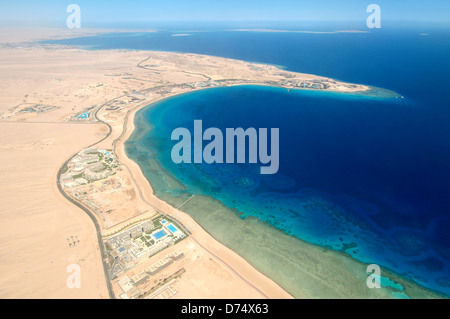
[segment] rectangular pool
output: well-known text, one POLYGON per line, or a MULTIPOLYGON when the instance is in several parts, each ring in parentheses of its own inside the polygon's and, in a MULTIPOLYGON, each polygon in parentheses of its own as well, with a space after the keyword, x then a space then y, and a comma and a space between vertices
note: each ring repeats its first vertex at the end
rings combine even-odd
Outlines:
POLYGON ((177 232, 178 230, 176 227, 171 224, 167 225, 167 228, 173 233, 177 232))
POLYGON ((163 230, 162 230, 158 232, 154 234, 153 233, 153 237, 157 240, 165 236, 166 235, 168 234, 163 230))

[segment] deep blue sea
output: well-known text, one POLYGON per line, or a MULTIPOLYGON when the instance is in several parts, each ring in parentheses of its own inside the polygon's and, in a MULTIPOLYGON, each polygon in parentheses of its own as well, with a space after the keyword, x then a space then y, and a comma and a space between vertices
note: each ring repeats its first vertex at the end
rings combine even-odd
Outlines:
MULTIPOLYGON (((345 81, 376 86, 399 92, 405 99, 377 99, 336 94, 253 86, 208 89, 168 99, 140 113, 155 127, 145 136, 141 137, 141 144, 148 145, 147 154, 152 154, 164 168, 188 187, 190 193, 210 195, 239 212, 242 218, 254 216, 292 235, 312 243, 343 251, 361 261, 380 264, 427 287, 450 295, 450 89, 450 31, 433 28, 424 30, 390 29, 367 33, 345 33, 323 34, 253 32, 182 32, 190 35, 173 37, 171 32, 120 34, 63 40, 57 43, 86 46, 92 49, 127 49, 189 52, 227 57, 282 66, 288 70, 325 76, 345 81), (280 128, 280 168, 276 175, 259 175, 259 165, 173 164, 169 154, 175 142, 170 140, 171 131, 178 126, 193 129, 193 119, 202 119, 204 127, 232 128, 239 127, 280 128)), ((129 144, 126 151, 138 161, 139 153, 129 144)))

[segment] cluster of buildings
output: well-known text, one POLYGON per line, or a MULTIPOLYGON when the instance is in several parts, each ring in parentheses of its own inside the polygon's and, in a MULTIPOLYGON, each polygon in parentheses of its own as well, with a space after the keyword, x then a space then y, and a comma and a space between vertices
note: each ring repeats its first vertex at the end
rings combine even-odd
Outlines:
POLYGON ((108 239, 105 243, 106 251, 110 265, 110 272, 112 277, 116 277, 123 271, 135 266, 138 263, 152 256, 171 245, 186 235, 172 223, 160 218, 156 220, 151 220, 143 222, 128 229, 123 231, 116 235, 108 239))
POLYGON ((121 298, 126 299, 131 298, 135 298, 142 294, 138 287, 136 287, 146 282, 149 278, 170 265, 175 261, 180 259, 184 256, 184 252, 181 249, 167 255, 153 264, 130 277, 131 276, 126 275, 117 281, 118 284, 123 291, 124 292, 121 296, 121 298))
POLYGON ((150 275, 154 275, 168 266, 174 262, 174 261, 178 260, 184 256, 183 250, 179 250, 167 255, 150 266, 144 269, 140 272, 131 277, 131 279, 136 286, 146 281, 150 275))
POLYGON ((321 80, 299 81, 301 80, 285 80, 278 83, 282 86, 287 87, 293 87, 313 89, 318 89, 323 90, 327 89, 331 86, 330 85, 321 80))
POLYGON ((48 112, 55 109, 60 108, 56 106, 45 105, 39 104, 33 104, 31 105, 30 105, 21 109, 20 109, 19 113, 36 113, 38 114, 48 112))
POLYGON ((70 121, 90 120, 94 121, 95 119, 91 116, 93 113, 95 108, 99 107, 95 105, 92 106, 90 106, 74 114, 70 117, 67 119, 70 121))
POLYGON ((198 82, 194 82, 190 84, 192 88, 203 87, 220 86, 221 86, 221 83, 214 81, 200 81, 198 82))
POLYGON ((110 111, 118 111, 123 109, 128 106, 137 104, 143 101, 144 100, 148 99, 148 95, 138 92, 140 91, 131 90, 133 91, 129 92, 126 96, 119 98, 115 99, 107 104, 106 106, 105 104, 105 110, 110 111))
POLYGON ((93 181, 104 179, 114 174, 119 165, 119 164, 114 154, 110 151, 93 148, 89 148, 81 151, 67 163, 66 171, 61 176, 61 185, 66 188, 74 187, 79 185, 83 185, 93 181))
POLYGON ((31 114, 41 114, 60 108, 57 106, 38 104, 27 103, 23 103, 21 104, 13 107, 3 112, 0 112, 0 120, 9 120, 14 117, 21 115, 21 116, 31 114))
MULTIPOLYGON (((299 88, 318 89, 323 90, 327 89, 331 86, 324 81, 320 80, 308 80, 310 81, 291 79, 293 80, 271 81, 262 81, 263 84, 273 86, 279 86, 286 87, 299 88)), ((206 81, 194 82, 189 85, 193 88, 221 86, 226 85, 259 83, 260 82, 241 80, 227 80, 223 81, 206 81)), ((283 75, 284 77, 289 78, 292 76, 287 75, 283 75)))

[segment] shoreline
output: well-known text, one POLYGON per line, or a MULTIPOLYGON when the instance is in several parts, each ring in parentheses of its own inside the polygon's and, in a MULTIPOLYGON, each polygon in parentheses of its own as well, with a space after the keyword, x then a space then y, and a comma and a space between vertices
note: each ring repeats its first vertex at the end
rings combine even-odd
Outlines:
MULTIPOLYGON (((268 293, 264 293, 263 290, 270 291, 273 298, 292 298, 292 296, 271 279, 262 273, 238 254, 221 243, 217 241, 222 247, 216 247, 211 243, 216 240, 199 224, 187 214, 176 209, 154 195, 152 190, 152 186, 143 174, 139 166, 133 167, 135 162, 128 158, 124 150, 123 143, 127 140, 134 130, 134 118, 136 113, 141 109, 151 104, 157 103, 176 95, 189 93, 195 91, 209 89, 207 87, 185 92, 177 92, 152 101, 153 102, 146 101, 126 114, 127 121, 123 123, 123 127, 120 136, 111 142, 115 153, 127 169, 142 200, 144 202, 151 207, 155 207, 166 215, 167 211, 174 210, 167 214, 173 217, 177 216, 184 223, 187 216, 188 224, 194 224, 196 228, 201 228, 205 234, 197 236, 202 237, 207 236, 205 241, 211 246, 207 247, 200 244, 196 237, 192 237, 196 243, 214 255, 227 267, 232 270, 235 274, 257 290, 264 296, 269 297, 268 293), (268 285, 272 287, 262 290, 256 287, 250 282, 262 282, 256 286, 268 285), (217 257, 214 251, 220 251, 224 258, 217 257), (166 207, 156 204, 161 200, 166 207), (249 278, 256 277, 255 279, 246 280, 245 277, 249 278), (239 273, 245 273, 242 277, 239 273)), ((294 88, 295 90, 322 93, 363 97, 368 97, 360 93, 365 91, 348 92, 336 90, 317 90, 305 88, 294 88)), ((223 85, 221 87, 245 85, 262 86, 286 89, 291 89, 281 86, 269 85, 265 83, 238 83, 223 85)), ((109 134, 91 146, 96 146, 101 143, 108 140, 111 134, 111 126, 100 118, 99 121, 107 125, 109 129, 109 134)), ((99 108, 95 112, 95 116, 106 104, 112 100, 106 102, 99 108)), ((363 86, 368 91, 374 91, 369 87, 363 86)), ((380 98, 377 96, 372 96, 372 98, 380 98)), ((143 62, 147 60, 146 59, 138 64, 138 66, 143 62)), ((124 223, 122 222, 115 226, 115 227, 124 223)), ((94 215, 98 219, 98 216, 94 215)))
MULTIPOLYGON (((252 65, 260 65, 273 68, 281 72, 302 75, 310 76, 317 79, 326 80, 336 83, 345 84, 352 86, 359 86, 363 90, 352 90, 348 91, 340 89, 319 89, 315 88, 279 86, 289 89, 296 89, 312 91, 317 91, 341 93, 359 96, 365 96, 371 98, 403 98, 403 96, 397 92, 367 84, 355 83, 332 77, 319 75, 315 74, 289 70, 286 66, 267 62, 247 60, 235 58, 224 57, 220 55, 190 52, 147 49, 108 48, 105 49, 92 47, 94 45, 47 43, 43 43, 47 41, 56 41, 69 39, 75 37, 93 37, 102 36, 107 34, 120 33, 158 33, 162 30, 121 30, 109 29, 96 31, 88 29, 86 34, 81 33, 68 35, 64 37, 60 35, 53 39, 43 39, 37 40, 31 43, 33 45, 65 48, 89 51, 102 51, 107 52, 116 50, 120 51, 158 53, 173 53, 183 55, 203 56, 242 62, 252 65)), ((367 33, 366 31, 354 30, 346 30, 326 32, 299 31, 260 29, 237 29, 226 31, 241 32, 283 32, 306 33, 367 33)), ((257 85, 266 85, 264 84, 254 84, 257 85)), ((268 86, 272 86, 270 83, 268 86)), ((252 85, 252 83, 247 84, 252 85)))
MULTIPOLYGON (((407 293, 413 295, 413 298, 433 297, 448 298, 445 294, 424 287, 410 279, 397 274, 390 269, 382 266, 383 277, 390 279, 396 283, 400 283, 405 289, 407 293)), ((172 98, 193 92, 193 91, 170 95, 152 102, 149 104, 141 106, 132 112, 132 119, 128 119, 129 126, 126 135, 122 137, 122 151, 127 158, 126 160, 136 164, 139 170, 138 175, 145 180, 145 184, 151 189, 151 195, 157 199, 172 207, 173 204, 169 204, 166 200, 161 199, 154 194, 151 182, 144 174, 139 164, 129 158, 125 151, 124 144, 130 137, 135 129, 134 121, 136 113, 144 109, 148 109, 156 106, 157 104, 172 98)), ((286 233, 280 229, 274 226, 261 221, 256 217, 252 217, 261 224, 283 235, 290 237, 308 249, 312 247, 315 250, 321 250, 326 252, 338 260, 344 260, 351 264, 356 264, 356 268, 366 267, 368 264, 354 258, 349 254, 344 251, 340 251, 310 243, 291 234, 286 233)), ((202 226, 196 219, 187 212, 180 212, 187 215, 191 218, 209 235, 222 245, 228 247, 202 226)), ((232 209, 228 207, 219 200, 209 195, 199 195, 199 196, 208 198, 213 201, 218 202, 225 210, 232 211, 232 209)), ((264 273, 255 265, 252 262, 245 259, 237 252, 230 248, 229 249, 242 258, 259 272, 264 273)), ((345 95, 350 95, 364 98, 368 96, 361 96, 357 93, 335 92, 331 93, 342 93, 345 95)), ((168 172, 163 169, 167 175, 171 176, 180 183, 185 186, 181 181, 179 181, 168 172)), ((150 130, 154 128, 151 123, 147 123, 150 130)), ((282 285, 280 287, 289 293, 282 285)), ((323 93, 323 91, 315 91, 317 93, 323 93)), ((209 88, 203 88, 198 90, 204 90, 209 88)), ((279 86, 275 88, 285 88, 279 86)), ((378 97, 368 97, 371 98, 380 98, 378 97)), ((307 297, 305 298, 311 298, 311 295, 307 297)), ((294 298, 303 298, 298 296, 294 298)), ((268 85, 260 85, 265 86, 271 87, 268 85)), ((314 90, 307 90, 313 92, 314 90)), ((264 275, 270 278, 268 275, 264 275)), ((229 85, 229 87, 234 85, 229 85)))
MULTIPOLYGON (((143 108, 148 107, 149 104, 137 108, 129 112, 127 120, 124 124, 126 127, 126 132, 121 138, 116 141, 114 150, 122 163, 127 166, 136 181, 136 186, 141 189, 143 196, 143 200, 150 205, 160 209, 163 213, 180 220, 183 224, 194 224, 195 229, 189 237, 206 250, 210 252, 221 262, 229 268, 239 277, 257 290, 263 296, 267 298, 294 298, 291 295, 279 286, 273 280, 261 273, 238 254, 218 241, 213 237, 199 224, 188 214, 177 209, 155 195, 151 183, 144 175, 139 165, 128 157, 126 153, 124 144, 129 138, 135 129, 134 120, 136 113, 143 108)), ((165 99, 179 95, 175 94, 153 102, 149 105, 160 102, 165 99)))
MULTIPOLYGON (((136 113, 143 108, 150 106, 148 102, 145 102, 127 113, 126 118, 123 124, 123 130, 120 136, 112 142, 113 146, 113 151, 117 156, 122 164, 128 171, 132 179, 142 201, 150 207, 154 208, 164 215, 167 215, 183 224, 191 224, 195 229, 195 236, 192 232, 188 237, 203 249, 209 253, 227 268, 236 276, 259 293, 263 298, 272 299, 292 299, 293 297, 270 278, 260 272, 238 254, 218 241, 188 214, 175 208, 163 200, 155 196, 151 184, 143 174, 138 164, 129 158, 126 153, 124 148, 124 144, 134 130, 134 118, 136 113)), ((101 256, 104 256, 103 238, 108 237, 102 230, 112 230, 99 226, 102 222, 95 213, 94 213, 81 202, 66 193, 60 183, 60 174, 64 167, 70 160, 74 156, 70 156, 58 170, 57 179, 57 186, 62 196, 81 209, 91 218, 97 231, 97 237, 99 241, 101 256)), ((111 126, 106 122, 102 120, 95 115, 100 125, 106 125, 109 130, 107 134, 99 140, 87 147, 88 148, 96 146, 108 140, 112 132, 111 126)), ((115 295, 112 286, 112 281, 109 277, 106 265, 102 260, 108 291, 111 299, 115 295)), ((122 227, 123 223, 135 220, 139 218, 134 217, 116 224, 113 228, 122 227)), ((155 101, 150 104, 158 103, 165 99, 180 95, 180 92, 155 101)), ((111 101, 107 101, 95 111, 100 112, 105 105, 111 101)))

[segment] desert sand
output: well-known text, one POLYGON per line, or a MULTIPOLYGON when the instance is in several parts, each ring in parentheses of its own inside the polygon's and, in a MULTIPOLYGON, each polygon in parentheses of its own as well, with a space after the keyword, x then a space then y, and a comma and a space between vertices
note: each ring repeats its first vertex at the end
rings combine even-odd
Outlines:
POLYGON ((56 173, 60 165, 79 148, 95 141, 103 130, 101 126, 84 124, 34 123, 21 122, 17 123, 1 123, 0 128, 0 152, 1 164, 0 200, 2 208, 0 214, 1 235, 0 260, 0 298, 108 298, 95 229, 90 219, 77 208, 63 198, 56 187, 56 173), (65 283, 69 275, 66 271, 70 264, 79 264, 81 272, 81 287, 77 289, 69 289, 65 283), (74 247, 69 247, 68 240, 72 236, 80 242, 74 247))

